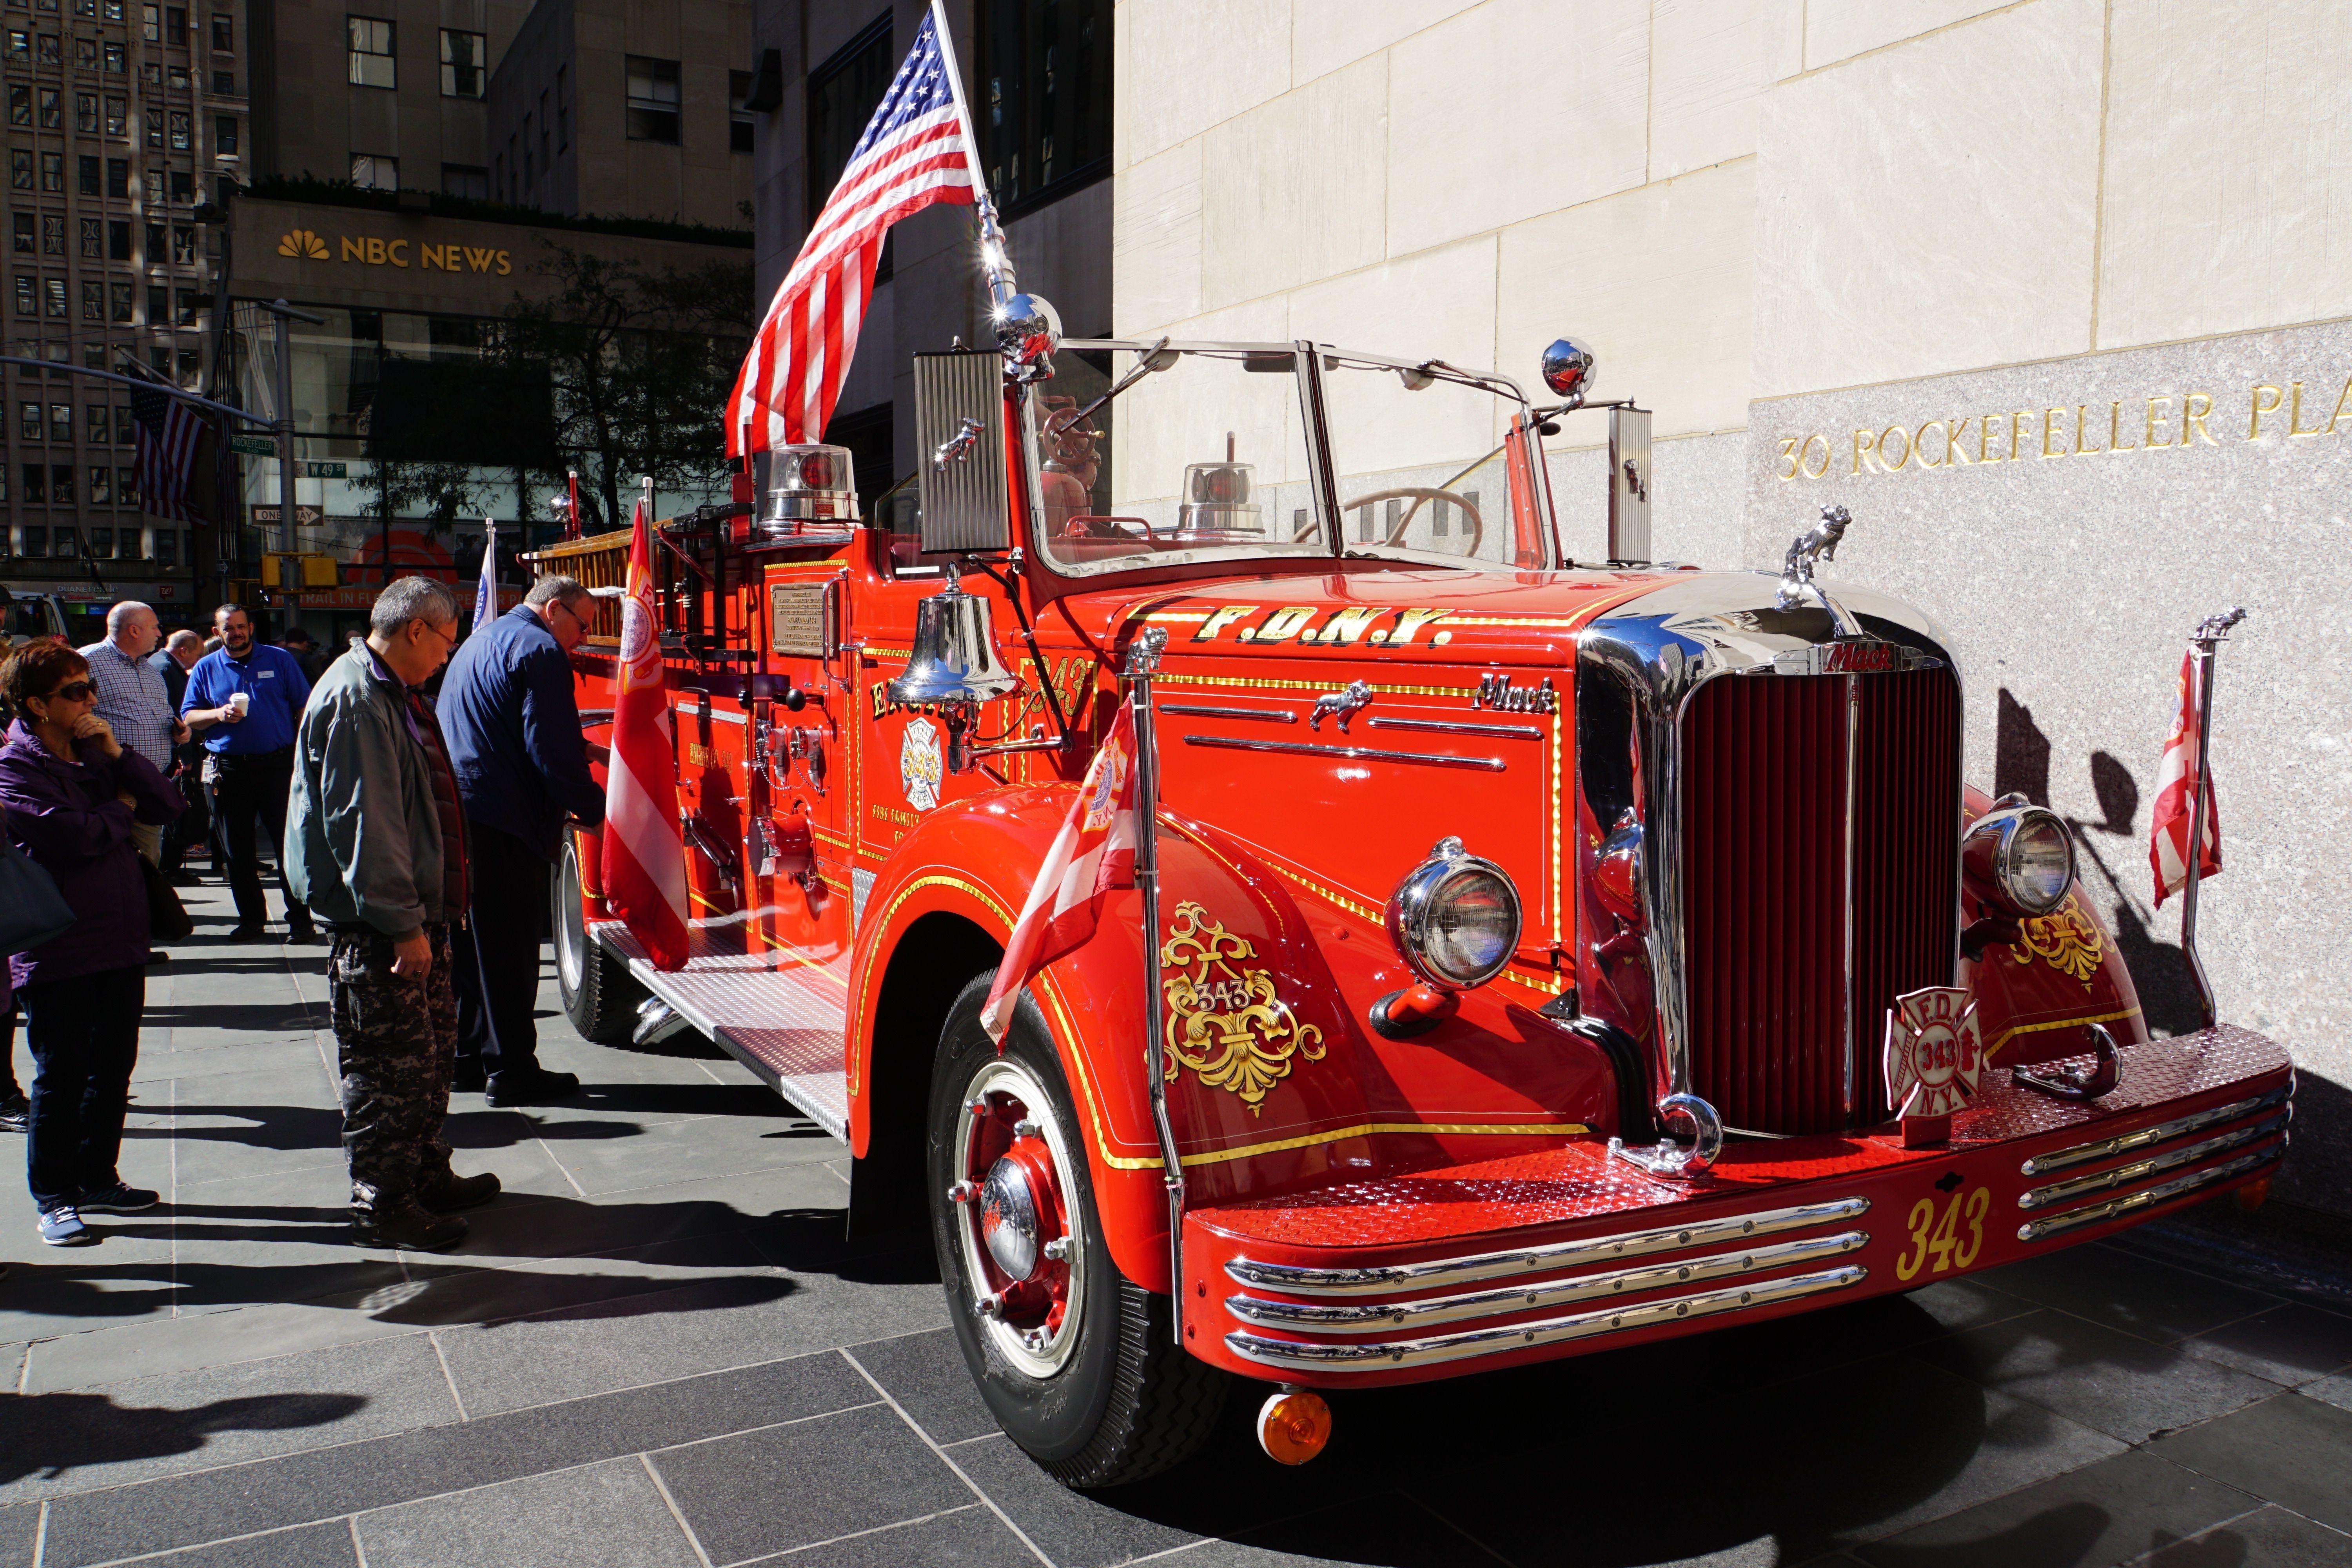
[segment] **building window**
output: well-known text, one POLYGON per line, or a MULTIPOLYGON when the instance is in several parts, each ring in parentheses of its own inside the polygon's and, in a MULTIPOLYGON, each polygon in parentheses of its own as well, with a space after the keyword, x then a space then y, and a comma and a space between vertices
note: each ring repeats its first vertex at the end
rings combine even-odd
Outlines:
POLYGON ((396 63, 394 58, 394 26, 393 21, 347 16, 349 83, 388 89, 396 88, 396 63))
POLYGON ((172 201, 186 205, 193 205, 194 198, 194 176, 191 170, 171 170, 169 175, 172 201))
POLYGON ((397 158, 373 154, 352 153, 351 160, 351 177, 352 184, 362 188, 394 190, 399 186, 397 158))
POLYGON ((91 405, 85 407, 85 428, 87 444, 103 446, 108 444, 110 437, 110 412, 106 405, 91 405))
POLYGON ((39 128, 46 130, 62 130, 62 106, 60 89, 42 87, 39 90, 39 128))
POLYGON ((124 0, 101 0, 101 8, 104 20, 120 24, 125 17, 124 0))
POLYGON ((809 77, 809 213, 812 220, 828 197, 897 69, 887 16, 846 44, 809 77))
POLYGON ((679 140, 679 69, 677 61, 631 56, 626 57, 626 136, 631 140, 677 144, 679 140))
POLYGON ((163 146, 164 116, 150 104, 142 104, 142 120, 144 124, 146 144, 152 148, 159 148, 163 146))
POLYGON ((467 199, 486 201, 489 198, 489 175, 486 168, 445 163, 442 167, 442 192, 446 195, 467 199))
POLYGON ((172 230, 172 253, 173 264, 183 266, 194 266, 196 260, 195 231, 191 226, 174 225, 172 230))
POLYGON ((28 443, 35 443, 42 440, 43 424, 41 406, 38 403, 27 401, 20 404, 19 441, 28 443))
MULTIPOLYGON (((176 568, 178 552, 178 530, 158 529, 154 534, 153 562, 158 567, 176 568)), ((124 505, 133 504, 136 500, 130 483, 131 468, 121 470, 123 479, 121 501, 124 505)))
POLYGON ((126 46, 120 42, 110 41, 103 44, 104 69, 108 74, 127 75, 127 54, 126 46))
POLYGON ((205 308, 206 302, 199 289, 183 288, 175 290, 176 312, 175 319, 176 324, 184 326, 196 324, 199 311, 205 308))
POLYGON ((127 261, 132 260, 131 226, 127 220, 109 220, 107 224, 107 259, 127 261))
POLYGON ((235 75, 234 70, 217 69, 213 72, 211 90, 215 96, 230 97, 236 96, 235 75))
POLYGON ((151 284, 147 288, 147 324, 159 327, 167 323, 169 310, 169 290, 167 287, 151 284))
POLYGON ((85 217, 79 220, 79 227, 80 255, 83 258, 95 260, 103 259, 103 226, 100 219, 85 217))
POLYGON ((79 134, 97 135, 99 128, 98 107, 98 95, 88 92, 77 92, 75 100, 76 107, 76 130, 79 134))
POLYGON ((15 286, 16 311, 19 315, 32 316, 37 313, 36 279, 28 275, 19 274, 15 277, 15 286))
POLYGON ((74 0, 73 10, 77 16, 95 18, 97 15, 97 0, 74 0))
POLYGON ((217 52, 233 52, 234 24, 232 14, 215 12, 211 15, 211 47, 217 52))
POLYGON ((42 188, 44 192, 63 195, 65 190, 64 165, 64 153, 45 152, 41 153, 42 188))
MULTIPOLYGON (((114 543, 114 529, 110 526, 91 526, 89 531, 89 553, 93 559, 102 560, 111 558, 114 543)), ((100 499, 98 493, 99 487, 93 483, 90 500, 96 501, 100 499)))
POLYGON ((116 445, 128 447, 134 444, 133 426, 131 409, 126 405, 116 405, 113 410, 114 432, 114 441, 116 445))
POLYGON ((66 254, 65 220, 61 215, 42 215, 43 254, 63 258, 66 254))
POLYGON ((183 384, 192 389, 201 375, 202 352, 193 349, 181 349, 177 354, 178 374, 183 384))
POLYGON ((37 63, 43 66, 56 67, 61 65, 61 49, 58 35, 42 34, 37 37, 37 63))
POLYGON ((189 151, 192 146, 192 117, 188 111, 173 110, 169 115, 170 147, 175 151, 189 151))
POLYGON ((33 152, 29 149, 11 149, 10 153, 10 183, 13 189, 30 191, 34 187, 33 166, 33 152))
POLYGON ((479 99, 484 96, 486 81, 486 39, 483 34, 444 28, 440 30, 440 89, 444 97, 479 99))
POLYGON ((128 199, 130 193, 130 163, 128 159, 107 159, 106 163, 106 195, 118 199, 128 199))
POLYGON ((126 282, 115 281, 110 283, 110 319, 112 322, 128 324, 133 321, 133 286, 126 282))
POLYGON ((190 89, 191 77, 189 68, 184 65, 177 63, 167 65, 165 75, 166 85, 174 92, 184 92, 190 89))
POLYGON ((160 42, 161 7, 156 5, 142 5, 142 36, 148 42, 160 42))
POLYGON ((11 85, 7 90, 8 118, 11 127, 30 128, 32 124, 32 109, 31 88, 22 85, 11 85))
POLYGON ((1108 169, 1110 148, 1112 0, 986 0, 979 22, 979 89, 972 105, 990 186, 999 203, 1009 206, 1065 183, 1094 178, 1108 169))
POLYGON ((60 444, 70 444, 72 440, 72 409, 68 403, 54 403, 48 405, 49 422, 49 440, 60 444))
POLYGON ((49 277, 43 279, 44 314, 47 318, 62 321, 68 318, 66 280, 62 278, 49 277))
POLYGON ((94 70, 98 68, 98 45, 95 39, 89 37, 76 37, 75 42, 75 64, 79 69, 94 70))
POLYGON ((160 267, 166 263, 168 226, 161 222, 150 222, 145 226, 145 259, 151 265, 160 267))
POLYGON ((104 308, 102 286, 100 281, 85 279, 80 285, 81 319, 88 321, 98 322, 104 321, 104 308))
POLYGON ((127 139, 127 121, 126 100, 123 96, 109 95, 104 99, 104 133, 110 138, 127 139))
POLYGON ((166 7, 164 15, 164 42, 171 47, 185 47, 188 41, 188 13, 184 7, 166 7))
POLYGON ((7 33, 6 58, 10 63, 28 63, 30 58, 29 33, 23 29, 9 29, 7 33))
POLYGON ((744 104, 749 94, 751 77, 750 72, 730 71, 730 143, 731 152, 748 153, 753 151, 755 119, 744 104))
POLYGON ((12 247, 15 253, 28 254, 34 253, 34 214, 19 212, 12 215, 12 247))
POLYGON ((222 116, 215 117, 215 156, 224 158, 236 156, 238 152, 238 122, 234 117, 222 116))
POLYGON ((150 207, 160 206, 164 201, 164 172, 157 168, 150 168, 145 173, 145 198, 150 207))

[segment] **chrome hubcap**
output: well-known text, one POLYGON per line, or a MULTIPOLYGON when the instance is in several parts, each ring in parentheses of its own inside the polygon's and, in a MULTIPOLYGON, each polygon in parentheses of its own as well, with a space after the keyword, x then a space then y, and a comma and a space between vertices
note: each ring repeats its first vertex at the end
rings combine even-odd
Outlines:
POLYGON ((555 945, 561 980, 566 994, 576 994, 580 988, 584 963, 584 932, 580 904, 580 874, 576 846, 567 844, 555 886, 558 906, 553 928, 557 935, 555 945))
POLYGON ((1006 1360, 1032 1377, 1049 1377, 1065 1364, 1075 1344, 1085 1285, 1082 1237, 1066 1177, 1074 1155, 1038 1082, 1026 1067, 1011 1058, 998 1058, 977 1069, 965 1091, 957 1123, 955 1180, 950 1190, 972 1311, 983 1332, 1006 1360))

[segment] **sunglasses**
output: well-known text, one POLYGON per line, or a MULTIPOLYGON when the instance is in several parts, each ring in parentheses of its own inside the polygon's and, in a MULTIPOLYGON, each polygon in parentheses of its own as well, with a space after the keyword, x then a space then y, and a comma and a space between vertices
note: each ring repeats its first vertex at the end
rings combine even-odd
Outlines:
POLYGON ((86 679, 61 684, 47 694, 47 700, 62 699, 66 700, 78 702, 87 700, 94 691, 94 683, 86 679))

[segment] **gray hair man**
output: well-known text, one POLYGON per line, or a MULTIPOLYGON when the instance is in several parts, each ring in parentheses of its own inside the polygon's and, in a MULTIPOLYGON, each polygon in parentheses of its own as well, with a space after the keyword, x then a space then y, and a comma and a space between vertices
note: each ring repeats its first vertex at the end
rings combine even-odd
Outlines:
MULTIPOLYGON (((163 677, 148 663, 158 641, 159 624, 155 610, 142 603, 123 600, 110 607, 106 619, 107 637, 79 649, 89 665, 95 693, 94 711, 106 721, 117 739, 168 775, 174 764, 173 747, 190 733, 177 713, 163 677)), ((163 829, 160 825, 134 824, 131 837, 139 855, 161 868, 163 829)), ((150 953, 150 963, 162 955, 150 953)))
POLYGON ((439 1251, 457 1245, 467 1231, 456 1211, 488 1201, 501 1187, 495 1174, 455 1175, 444 1131, 457 1027, 449 932, 467 903, 467 837, 454 776, 424 686, 446 660, 458 637, 457 600, 444 584, 411 576, 392 582, 374 601, 368 637, 328 667, 300 719, 286 836, 289 883, 331 934, 327 984, 340 1058, 343 1142, 350 1166, 354 1242, 366 1247, 439 1251))
POLYGON ((543 1103, 577 1091, 576 1075, 543 1068, 537 1059, 534 1012, 540 952, 549 910, 551 868, 560 857, 567 818, 594 828, 604 820, 604 791, 590 774, 591 751, 582 734, 568 656, 588 637, 596 603, 587 588, 568 576, 546 576, 534 583, 521 605, 481 626, 455 654, 441 689, 440 720, 462 795, 477 868, 467 929, 459 937, 457 990, 460 1021, 457 1087, 486 1089, 493 1106, 543 1103))

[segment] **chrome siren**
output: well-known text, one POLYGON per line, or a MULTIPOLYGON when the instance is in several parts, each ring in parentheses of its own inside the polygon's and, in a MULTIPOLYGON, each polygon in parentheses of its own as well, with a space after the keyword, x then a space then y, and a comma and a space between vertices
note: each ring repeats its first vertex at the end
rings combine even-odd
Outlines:
POLYGON ((845 447, 809 444, 781 447, 771 452, 766 497, 758 519, 758 532, 766 537, 786 536, 812 530, 829 531, 855 525, 860 515, 852 453, 845 447))

